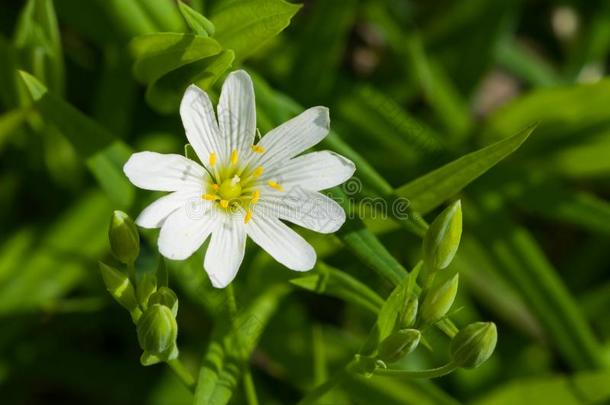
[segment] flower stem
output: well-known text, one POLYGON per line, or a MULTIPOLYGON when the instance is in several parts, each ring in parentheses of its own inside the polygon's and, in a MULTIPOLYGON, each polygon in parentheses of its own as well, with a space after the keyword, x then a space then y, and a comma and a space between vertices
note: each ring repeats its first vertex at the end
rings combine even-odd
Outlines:
POLYGON ((399 377, 416 378, 421 378, 428 379, 440 377, 449 374, 457 368, 453 362, 449 362, 443 366, 431 369, 425 370, 418 370, 412 371, 408 370, 386 369, 378 369, 374 371, 374 375, 381 376, 399 377))
POLYGON ((180 360, 177 358, 166 362, 170 367, 183 384, 193 393, 195 389, 195 380, 191 373, 189 372, 180 360))
POLYGON ((131 263, 127 263, 127 266, 128 276, 133 286, 137 285, 136 284, 136 274, 135 263, 133 262, 129 262, 131 263))
POLYGON ((259 404, 250 368, 246 365, 243 372, 243 381, 246 398, 248 405, 257 405, 259 404))

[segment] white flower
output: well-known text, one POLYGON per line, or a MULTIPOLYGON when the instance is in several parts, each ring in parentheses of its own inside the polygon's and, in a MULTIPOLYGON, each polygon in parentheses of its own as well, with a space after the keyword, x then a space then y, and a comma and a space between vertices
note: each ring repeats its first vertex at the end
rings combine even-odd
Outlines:
POLYGON ((223 288, 233 280, 243 259, 247 235, 274 258, 288 268, 298 271, 309 271, 315 264, 316 254, 311 245, 280 220, 285 220, 321 233, 330 233, 339 229, 345 220, 345 212, 337 203, 319 192, 342 183, 352 176, 356 168, 352 162, 328 150, 298 155, 321 141, 329 131, 329 113, 326 107, 313 107, 268 133, 255 145, 256 122, 255 99, 251 78, 245 71, 236 71, 229 75, 223 86, 216 116, 208 95, 193 84, 187 89, 181 103, 180 112, 188 140, 204 166, 181 155, 143 152, 133 154, 124 167, 125 174, 138 188, 172 192, 146 207, 135 222, 143 228, 161 228, 158 243, 160 253, 169 259, 183 260, 189 257, 212 235, 203 264, 214 287, 223 288))

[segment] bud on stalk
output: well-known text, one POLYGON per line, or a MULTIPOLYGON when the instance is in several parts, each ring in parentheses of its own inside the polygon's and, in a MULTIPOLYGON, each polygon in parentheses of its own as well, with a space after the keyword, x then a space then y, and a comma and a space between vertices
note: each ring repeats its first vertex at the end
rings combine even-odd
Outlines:
POLYGON ((177 315, 178 307, 178 299, 176 295, 170 288, 166 287, 160 287, 156 292, 151 295, 148 301, 148 305, 160 304, 165 306, 171 310, 174 317, 177 315))
POLYGON ((417 315, 418 307, 418 300, 417 296, 413 294, 409 294, 404 307, 401 313, 399 321, 399 328, 411 328, 415 323, 417 315))
POLYGON ((417 347, 420 341, 421 335, 420 331, 416 329, 402 329, 392 334, 382 341, 379 348, 378 357, 381 360, 387 363, 394 363, 410 353, 417 347))
POLYGON ((119 261, 125 264, 133 264, 135 261, 139 254, 140 246, 139 233, 133 221, 126 213, 117 210, 113 212, 110 223, 109 232, 109 240, 112 251, 119 261))
POLYGON ((112 267, 100 262, 99 266, 102 277, 107 290, 113 297, 116 301, 130 312, 139 311, 134 289, 127 275, 112 267))
POLYGON ((495 324, 491 322, 475 322, 465 327, 456 334, 451 343, 451 353, 453 358, 453 362, 456 366, 464 368, 476 368, 486 361, 493 354, 497 341, 497 330, 495 324))
POLYGON ((449 266, 455 255, 458 249, 461 237, 462 227, 462 219, 461 202, 458 200, 445 209, 432 223, 424 236, 423 247, 423 253, 424 261, 428 269, 432 271, 443 269, 449 266))
POLYGON ((168 361, 174 359, 178 356, 178 351, 176 343, 178 327, 171 309, 163 305, 157 304, 149 306, 140 319, 137 326, 137 335, 140 346, 144 352, 141 357, 141 361, 142 365, 151 365, 163 361, 168 361))
POLYGON ((425 323, 432 323, 436 322, 446 315, 453 304, 458 290, 459 275, 457 273, 453 278, 438 286, 434 287, 425 295, 421 310, 421 316, 425 323))

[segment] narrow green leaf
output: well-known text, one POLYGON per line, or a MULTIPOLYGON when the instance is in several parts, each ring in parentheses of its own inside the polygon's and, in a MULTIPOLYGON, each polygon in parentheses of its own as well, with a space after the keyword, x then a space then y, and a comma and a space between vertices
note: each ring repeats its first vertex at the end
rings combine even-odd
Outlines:
POLYGON ((324 294, 337 297, 354 304, 362 307, 376 314, 384 303, 383 299, 376 293, 358 280, 346 273, 318 261, 315 271, 308 273, 308 275, 290 280, 291 283, 307 290, 320 294, 324 294))
POLYGON ((215 38, 220 42, 225 49, 233 49, 238 60, 242 60, 248 57, 267 41, 278 34, 288 26, 291 19, 302 6, 289 3, 283 0, 242 0, 240 1, 226 2, 215 11, 211 18, 216 28, 215 38))
POLYGON ((410 201, 412 209, 422 214, 429 212, 448 199, 454 196, 471 182, 483 174, 521 146, 535 128, 534 124, 511 137, 497 142, 474 152, 470 153, 396 189, 396 195, 406 198, 410 201))
POLYGON ((218 42, 211 38, 198 36, 192 34, 166 33, 147 34, 134 38, 130 44, 131 51, 136 61, 134 65, 134 74, 138 80, 150 84, 169 72, 193 62, 219 54, 223 50, 218 42))
POLYGON ((45 122, 55 125, 69 141, 100 183, 105 192, 121 207, 126 207, 130 205, 134 196, 134 189, 122 172, 122 165, 128 159, 130 152, 128 147, 119 141, 103 127, 64 101, 47 90, 45 86, 33 76, 26 72, 21 71, 20 75, 34 101, 34 107, 42 116, 45 122))
POLYGON ((204 37, 207 36, 213 36, 215 32, 215 28, 211 21, 210 21, 201 14, 190 7, 183 2, 184 1, 179 0, 178 5, 180 12, 182 16, 193 33, 204 37))

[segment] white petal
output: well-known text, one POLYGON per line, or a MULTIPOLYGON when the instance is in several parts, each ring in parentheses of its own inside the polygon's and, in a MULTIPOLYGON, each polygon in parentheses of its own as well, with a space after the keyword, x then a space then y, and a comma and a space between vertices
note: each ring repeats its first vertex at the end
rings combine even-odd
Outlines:
POLYGON ((325 195, 318 192, 307 190, 299 187, 295 187, 286 193, 271 197, 269 196, 262 198, 259 204, 264 216, 271 217, 278 217, 308 229, 322 233, 330 233, 335 232, 342 226, 346 219, 346 214, 342 207, 332 199, 325 195))
POLYGON ((314 107, 307 110, 266 134, 258 144, 264 148, 265 152, 260 155, 254 166, 262 165, 267 170, 273 166, 284 162, 311 147, 317 144, 328 134, 330 123, 329 112, 326 107, 314 107))
POLYGON ((238 151, 239 156, 243 156, 249 152, 254 140, 256 128, 256 121, 255 98, 253 86, 250 76, 244 70, 239 70, 229 74, 223 85, 218 107, 218 116, 220 132, 226 147, 228 155, 234 150, 238 151))
POLYGON ((197 197, 197 193, 178 191, 159 198, 144 209, 136 219, 136 224, 141 227, 149 229, 158 228, 162 226, 164 220, 172 213, 181 207, 189 203, 189 199, 197 197))
POLYGON ((262 180, 272 179, 278 182, 286 189, 297 186, 309 190, 318 191, 330 188, 340 184, 344 182, 352 176, 355 171, 355 165, 349 160, 331 151, 321 151, 306 154, 289 160, 286 164, 281 166, 267 174, 263 175, 262 180))
POLYGON ((262 248, 280 263, 292 270, 299 271, 306 271, 312 269, 316 261, 316 253, 312 246, 299 235, 278 219, 255 214, 251 221, 246 224, 246 231, 253 241, 262 248))
POLYGON ((190 85, 187 89, 181 102, 180 109, 180 113, 187 138, 197 154, 200 160, 206 165, 209 160, 210 153, 215 153, 220 157, 225 155, 225 147, 218 126, 213 107, 208 95, 198 87, 194 85, 190 85))
POLYGON ((199 164, 180 155, 176 154, 161 154, 153 152, 141 152, 132 154, 123 167, 124 172, 131 182, 138 187, 143 189, 163 191, 174 191, 187 189, 194 190, 201 189, 205 171, 199 164))
POLYGON ((210 234, 219 223, 219 218, 218 213, 211 208, 212 204, 199 198, 190 201, 167 217, 163 224, 159 235, 158 244, 160 253, 167 258, 175 260, 183 260, 191 256, 205 241, 210 234))
POLYGON ((217 288, 224 288, 234 279, 242 262, 245 253, 246 237, 243 221, 241 217, 237 220, 228 216, 223 216, 225 217, 221 224, 214 230, 205 256, 204 267, 209 276, 213 286, 217 288))

